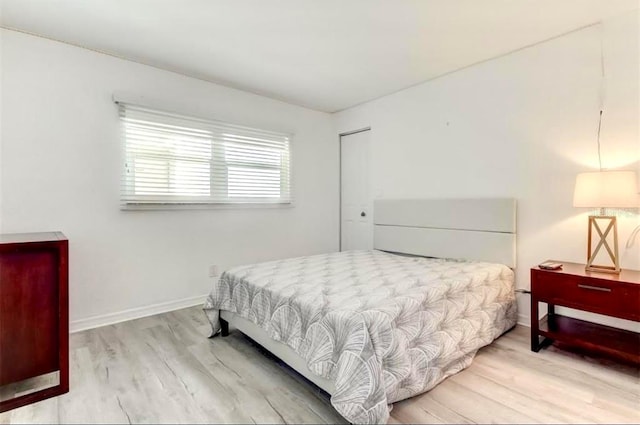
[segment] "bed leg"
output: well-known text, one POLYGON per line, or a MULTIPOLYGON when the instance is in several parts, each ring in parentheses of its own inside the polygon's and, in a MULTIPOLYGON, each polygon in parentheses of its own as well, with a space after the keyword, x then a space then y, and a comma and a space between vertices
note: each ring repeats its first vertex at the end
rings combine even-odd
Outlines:
POLYGON ((220 317, 221 335, 223 337, 225 337, 229 335, 229 323, 225 320, 221 318, 220 317))

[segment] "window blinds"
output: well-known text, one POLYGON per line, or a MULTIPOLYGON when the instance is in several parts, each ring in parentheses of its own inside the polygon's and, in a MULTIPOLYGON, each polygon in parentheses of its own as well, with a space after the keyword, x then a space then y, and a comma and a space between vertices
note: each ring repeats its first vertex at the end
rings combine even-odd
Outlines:
POLYGON ((290 135, 234 125, 222 122, 203 120, 167 113, 125 103, 119 103, 120 116, 123 124, 125 151, 125 161, 122 183, 121 200, 124 205, 147 204, 214 204, 259 203, 291 203, 290 135))

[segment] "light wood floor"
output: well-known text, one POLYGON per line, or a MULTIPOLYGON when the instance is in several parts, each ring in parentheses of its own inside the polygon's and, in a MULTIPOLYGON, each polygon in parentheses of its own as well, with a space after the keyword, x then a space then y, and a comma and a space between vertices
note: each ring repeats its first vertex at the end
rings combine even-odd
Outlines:
MULTIPOLYGON (((71 391, 66 395, 0 414, 0 423, 336 423, 346 422, 332 408, 326 395, 236 331, 226 338, 207 339, 209 326, 199 307, 164 314, 71 335, 71 391)), ((469 368, 443 382, 432 391, 394 405, 390 423, 593 423, 640 423, 640 394, 639 369, 584 358, 551 347, 537 354, 529 351, 528 328, 518 327, 480 351, 469 368)))

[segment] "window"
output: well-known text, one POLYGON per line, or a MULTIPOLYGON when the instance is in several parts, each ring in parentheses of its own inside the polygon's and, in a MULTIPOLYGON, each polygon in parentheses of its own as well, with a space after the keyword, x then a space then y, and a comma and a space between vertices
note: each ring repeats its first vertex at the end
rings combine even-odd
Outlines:
POLYGON ((290 146, 290 136, 286 134, 243 127, 225 123, 189 118, 119 102, 120 113, 124 132, 125 159, 121 198, 123 205, 194 204, 215 204, 260 203, 282 204, 291 203, 290 146))

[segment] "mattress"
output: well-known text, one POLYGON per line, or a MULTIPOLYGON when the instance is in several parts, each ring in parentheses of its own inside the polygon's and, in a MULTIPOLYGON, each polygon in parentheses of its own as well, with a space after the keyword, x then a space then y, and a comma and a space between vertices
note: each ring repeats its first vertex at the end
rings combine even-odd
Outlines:
POLYGON ((390 404, 431 389, 445 378, 469 366, 476 352, 515 325, 517 316, 513 271, 504 265, 489 263, 402 256, 375 251, 350 251, 273 261, 233 268, 222 274, 205 303, 205 310, 215 333, 219 331, 219 310, 234 312, 263 329, 273 340, 286 344, 302 358, 311 372, 334 383, 336 389, 331 395, 331 403, 339 413, 352 423, 387 423, 390 404))

